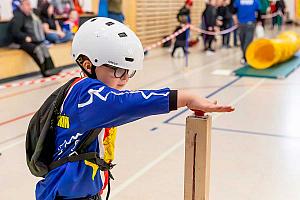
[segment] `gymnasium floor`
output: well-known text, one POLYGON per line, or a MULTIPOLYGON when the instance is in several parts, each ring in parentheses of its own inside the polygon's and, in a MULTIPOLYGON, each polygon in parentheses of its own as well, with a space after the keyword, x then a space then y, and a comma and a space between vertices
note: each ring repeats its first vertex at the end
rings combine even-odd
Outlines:
MULTIPOLYGON (((189 69, 185 68, 185 58, 171 58, 167 50, 159 49, 151 51, 145 60, 144 71, 138 72, 128 85, 130 89, 171 87, 175 89, 188 89, 199 95, 217 100, 221 103, 234 105, 237 110, 231 114, 213 114, 212 146, 210 200, 300 200, 300 124, 297 116, 300 112, 300 70, 297 70, 284 80, 277 80, 258 78, 241 78, 230 75, 216 75, 212 73, 219 69, 232 70, 239 68, 240 49, 218 50, 214 56, 208 56, 201 52, 199 47, 190 49, 189 60, 189 69)), ((111 199, 134 200, 183 200, 184 146, 185 118, 191 113, 182 109, 165 115, 151 117, 120 127, 117 138, 116 157, 115 161, 117 165, 113 170, 115 179, 112 183, 111 199)), ((66 78, 46 83, 1 90, 0 97, 0 158, 0 200, 34 199, 35 183, 39 180, 31 176, 26 166, 24 141, 28 123, 32 115, 51 92, 70 78, 66 78)))

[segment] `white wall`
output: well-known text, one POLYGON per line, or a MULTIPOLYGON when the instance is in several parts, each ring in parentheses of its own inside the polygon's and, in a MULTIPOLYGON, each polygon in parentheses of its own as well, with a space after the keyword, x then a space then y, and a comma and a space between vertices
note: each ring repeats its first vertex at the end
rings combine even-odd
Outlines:
POLYGON ((290 14, 290 18, 293 19, 295 19, 295 9, 296 5, 295 4, 295 0, 285 0, 286 5, 288 10, 290 14))
POLYGON ((0 19, 3 20, 7 20, 11 19, 12 15, 12 11, 11 0, 0 0, 0 19))
POLYGON ((92 10, 92 0, 79 0, 79 2, 85 12, 91 12, 92 10))

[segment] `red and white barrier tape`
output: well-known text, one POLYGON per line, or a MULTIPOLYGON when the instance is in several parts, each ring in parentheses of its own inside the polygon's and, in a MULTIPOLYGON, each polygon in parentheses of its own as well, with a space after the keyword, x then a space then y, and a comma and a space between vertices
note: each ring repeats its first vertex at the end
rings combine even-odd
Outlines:
MULTIPOLYGON (((13 88, 17 87, 30 85, 48 82, 58 80, 67 77, 75 75, 81 72, 80 68, 72 71, 59 73, 58 75, 51 76, 51 77, 35 79, 36 80, 23 81, 15 83, 10 83, 2 85, 0 85, 0 90, 4 89, 13 88)), ((159 46, 164 43, 174 38, 183 32, 191 26, 188 24, 184 26, 181 29, 167 37, 160 41, 152 45, 145 48, 144 51, 148 51, 159 46)))
POLYGON ((193 30, 199 33, 202 33, 208 35, 222 35, 227 34, 233 31, 239 27, 236 25, 231 27, 231 28, 223 30, 224 31, 209 31, 198 28, 192 25, 190 26, 191 28, 191 30, 193 30))
POLYGON ((188 24, 184 26, 179 30, 165 38, 160 41, 149 46, 144 49, 144 51, 148 51, 152 49, 160 46, 164 43, 170 40, 171 40, 183 32, 190 27, 190 24, 188 24))
POLYGON ((51 77, 35 79, 36 80, 23 81, 15 83, 10 83, 2 85, 0 85, 0 90, 5 89, 18 87, 22 86, 26 86, 40 83, 44 83, 61 79, 71 76, 76 75, 82 71, 78 69, 72 71, 59 73, 58 75, 51 76, 51 77))
MULTIPOLYGON (((216 32, 204 30, 196 27, 190 24, 184 25, 181 29, 165 38, 160 41, 149 46, 145 48, 144 47, 144 51, 148 51, 155 48, 160 46, 164 43, 170 40, 171 40, 189 28, 199 33, 201 33, 209 35, 221 35, 229 33, 233 31, 239 27, 237 25, 233 26, 230 28, 222 31, 218 31, 216 32)), ((60 74, 45 78, 40 78, 35 80, 23 81, 15 83, 0 85, 0 90, 4 89, 17 87, 30 85, 52 81, 58 80, 66 77, 75 75, 81 72, 80 68, 75 70, 61 73, 60 74)), ((283 13, 280 11, 277 12, 272 14, 264 15, 261 17, 264 19, 272 18, 278 16, 283 16, 283 13)))

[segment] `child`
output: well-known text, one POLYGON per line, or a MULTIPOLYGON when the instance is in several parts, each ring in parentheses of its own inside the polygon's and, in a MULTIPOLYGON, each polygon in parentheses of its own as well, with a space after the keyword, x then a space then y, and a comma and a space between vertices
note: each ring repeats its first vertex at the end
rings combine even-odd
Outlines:
POLYGON ((74 34, 76 33, 79 27, 79 19, 78 14, 76 10, 72 10, 69 15, 69 19, 65 21, 64 20, 63 26, 66 30, 70 31, 74 34))
MULTIPOLYGON (((218 18, 220 17, 222 21, 221 27, 221 31, 225 30, 230 28, 230 21, 232 17, 230 10, 229 5, 230 2, 227 0, 222 0, 221 5, 217 8, 217 12, 218 18)), ((229 41, 230 34, 228 33, 222 36, 223 38, 222 43, 222 47, 225 48, 230 48, 229 41)))
MULTIPOLYGON (((202 19, 205 21, 203 22, 205 25, 206 31, 214 32, 215 30, 216 23, 217 17, 216 5, 216 1, 214 0, 209 0, 209 2, 206 7, 202 15, 202 19)), ((205 42, 204 47, 205 45, 205 49, 204 50, 208 52, 212 52, 216 51, 212 48, 212 42, 214 41, 215 37, 214 35, 204 34, 203 37, 205 37, 204 42, 205 42)))
MULTIPOLYGON (((173 58, 174 56, 174 54, 177 48, 182 48, 184 53, 186 54, 187 53, 186 46, 187 34, 188 34, 186 29, 185 31, 176 36, 176 37, 173 49, 171 55, 173 58)), ((179 17, 180 25, 176 27, 175 31, 174 32, 174 33, 178 31, 184 27, 187 23, 187 16, 183 16, 185 15, 179 17)))
POLYGON ((42 6, 40 16, 43 23, 43 29, 45 33, 46 39, 52 43, 62 43, 67 42, 71 40, 73 36, 71 31, 67 30, 63 30, 61 26, 58 21, 58 20, 55 19, 54 14, 54 8, 52 4, 46 3, 42 6))
MULTIPOLYGON (((72 55, 86 76, 78 78, 69 90, 60 109, 60 115, 68 119, 69 125, 63 127, 57 124, 55 138, 56 152, 52 158, 56 161, 78 153, 76 149, 91 130, 102 128, 97 138, 87 148, 87 152, 94 152, 110 165, 114 157, 114 145, 116 134, 116 127, 151 115, 167 113, 178 108, 186 106, 191 109, 207 112, 230 112, 234 110, 231 106, 221 106, 188 92, 172 90, 165 88, 157 90, 120 91, 134 75, 136 71, 142 69, 144 55, 143 48, 140 41, 134 33, 126 26, 112 19, 98 17, 89 20, 80 27, 74 38, 72 46, 72 55)), ((98 165, 89 160, 81 160, 73 162, 68 162, 50 171, 43 180, 39 181, 36 188, 36 199, 41 200, 68 199, 101 199, 99 193, 103 186, 98 165)))

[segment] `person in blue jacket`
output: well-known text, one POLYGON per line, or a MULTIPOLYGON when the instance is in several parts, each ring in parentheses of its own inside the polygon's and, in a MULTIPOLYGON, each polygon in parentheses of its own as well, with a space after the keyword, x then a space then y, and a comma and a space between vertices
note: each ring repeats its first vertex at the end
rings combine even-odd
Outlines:
POLYGON ((246 56, 245 57, 247 48, 252 41, 254 37, 254 35, 256 24, 257 19, 256 18, 256 14, 257 12, 259 17, 260 16, 259 12, 260 12, 261 5, 260 7, 260 1, 258 0, 235 0, 234 5, 234 13, 233 18, 236 25, 238 24, 239 26, 239 33, 241 45, 241 49, 243 54, 243 56, 241 60, 241 64, 245 64, 247 63, 246 56))
MULTIPOLYGON (((92 129, 102 128, 99 135, 87 148, 87 152, 96 152, 109 164, 114 158, 114 146, 116 135, 116 127, 151 115, 163 114, 184 106, 194 110, 201 110, 205 112, 230 112, 234 110, 231 106, 223 106, 184 91, 165 88, 157 90, 121 90, 135 74, 137 70, 142 69, 144 56, 142 44, 136 35, 126 25, 108 18, 98 17, 89 20, 80 27, 74 38, 72 45, 72 56, 81 68, 85 76, 74 81, 60 109, 60 115, 66 120, 59 120, 56 128, 55 145, 56 151, 53 157, 56 161, 77 153, 76 148, 92 129)), ((43 200, 71 199, 75 200, 92 199, 101 199, 99 192, 105 187, 106 180, 101 180, 100 170, 97 164, 86 160, 81 160, 74 162, 68 162, 50 171, 45 178, 37 183, 36 190, 36 199, 43 200)))

